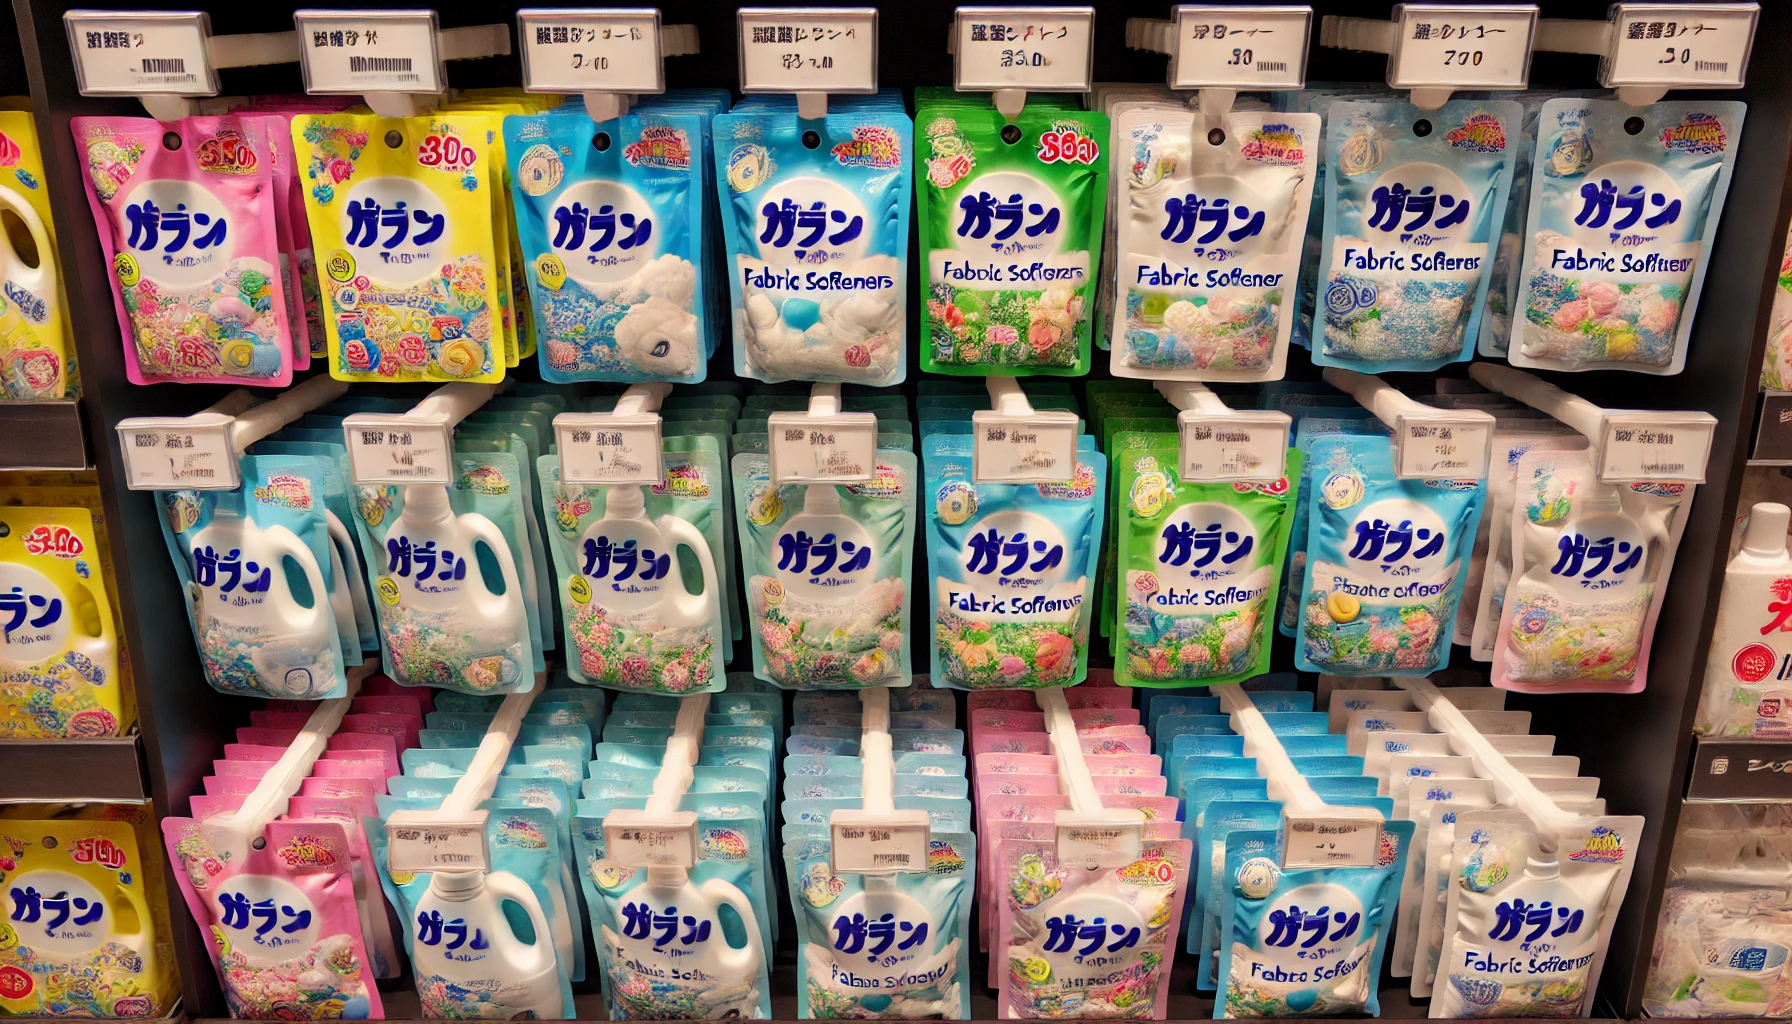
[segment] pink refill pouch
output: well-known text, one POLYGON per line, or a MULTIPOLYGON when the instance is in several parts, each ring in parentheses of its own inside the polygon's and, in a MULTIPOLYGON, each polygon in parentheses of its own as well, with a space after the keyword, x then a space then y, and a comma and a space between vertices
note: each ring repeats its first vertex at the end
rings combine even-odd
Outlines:
POLYGON ((324 751, 319 763, 334 761, 343 762, 365 763, 377 766, 383 778, 389 779, 402 773, 396 756, 389 752, 376 749, 338 749, 324 751))
POLYGON ((1008 774, 1055 775, 1058 769, 1055 755, 1032 753, 978 752, 973 754, 973 766, 975 775, 979 777, 988 774, 1008 774))
POLYGON ((1042 732, 1021 732, 983 731, 972 733, 970 743, 973 756, 984 753, 1037 754, 1051 754, 1049 738, 1042 732))
POLYGON ((282 258, 283 288, 287 300, 289 332, 295 371, 307 369, 312 359, 312 350, 307 330, 297 251, 295 219, 291 198, 296 187, 297 171, 296 152, 291 140, 290 119, 273 113, 250 118, 264 126, 273 158, 271 176, 274 188, 274 202, 276 243, 282 258))
POLYGON ((204 795, 194 795, 189 798, 190 813, 195 819, 204 820, 233 812, 241 807, 248 793, 238 794, 204 795))
POLYGON ((290 801, 287 819, 294 821, 331 821, 342 825, 349 844, 353 883, 361 929, 373 960, 375 977, 395 977, 399 972, 396 942, 382 889, 376 874, 378 869, 371 854, 357 806, 350 801, 316 796, 295 796, 290 801))
POLYGON ((265 709, 257 709, 250 712, 250 722, 252 727, 301 730, 309 723, 310 711, 280 711, 265 709))
POLYGON ((209 796, 235 795, 246 796, 252 792, 260 780, 237 776, 228 776, 208 775, 202 779, 203 792, 209 796))
POLYGON ((288 747, 258 744, 227 743, 224 749, 225 759, 230 760, 257 761, 276 761, 287 752, 288 747))
POLYGON ((389 735, 369 733, 346 733, 338 732, 330 737, 325 751, 374 750, 387 754, 396 762, 400 754, 397 738, 389 735))
POLYGON ((213 760, 213 771, 214 775, 259 779, 276 763, 272 761, 237 761, 227 760, 213 760))
POLYGON ((351 713, 362 714, 387 714, 416 719, 420 724, 424 719, 425 713, 422 702, 415 695, 369 695, 364 694, 354 697, 351 703, 351 713))
POLYGON ((1114 775, 1140 777, 1162 776, 1162 758, 1158 755, 1120 754, 1086 756, 1085 761, 1092 776, 1114 775))
POLYGON ((397 715, 381 714, 359 714, 351 713, 343 716, 338 732, 386 735, 394 737, 402 751, 418 746, 422 724, 420 720, 397 715))
POLYGON ((1092 778, 1097 793, 1105 798, 1110 795, 1119 796, 1137 796, 1162 797, 1167 794, 1168 779, 1160 775, 1154 776, 1097 775, 1092 778))
POLYGON ((376 796, 386 792, 384 781, 361 778, 323 778, 314 776, 301 781, 299 795, 351 800, 373 802, 376 796))
POLYGON ((237 741, 243 743, 287 747, 298 737, 300 729, 296 728, 282 728, 280 729, 249 726, 238 728, 236 735, 237 741))
POLYGON ((236 857, 222 858, 198 821, 191 818, 167 818, 161 823, 168 854, 179 868, 174 875, 201 934, 210 936, 210 952, 233 1018, 262 1019, 384 1018, 384 1013, 355 902, 349 838, 342 823, 323 821, 275 821, 266 826, 261 850, 249 845, 236 857))
POLYGON ((410 697, 420 702, 422 713, 426 715, 434 710, 433 691, 426 687, 405 687, 383 674, 374 674, 364 679, 359 696, 363 697, 376 695, 381 696, 397 695, 410 697))
POLYGON ((187 118, 167 124, 149 118, 77 117, 70 122, 84 169, 83 182, 111 277, 116 313, 126 345, 126 373, 133 383, 183 382, 287 386, 292 378, 291 325, 276 234, 274 160, 265 122, 229 115, 187 118))
POLYGON ((335 761, 321 759, 313 765, 312 777, 327 779, 338 779, 345 778, 369 780, 375 783, 378 791, 383 793, 386 780, 391 777, 379 761, 335 761))

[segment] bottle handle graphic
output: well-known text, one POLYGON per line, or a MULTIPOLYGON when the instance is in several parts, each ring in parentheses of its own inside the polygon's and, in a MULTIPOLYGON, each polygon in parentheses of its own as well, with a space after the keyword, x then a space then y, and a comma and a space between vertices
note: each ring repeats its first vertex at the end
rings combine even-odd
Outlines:
POLYGON ((667 627, 693 628, 707 624, 712 620, 711 608, 718 597, 717 573, 711 550, 701 532, 690 522, 670 515, 661 516, 656 525, 669 544, 673 563, 672 570, 663 582, 667 593, 657 609, 662 622, 667 627), (682 544, 696 554, 703 582, 703 594, 693 594, 685 588, 678 549, 682 544))
POLYGON ((56 281, 55 260, 47 229, 34 209, 18 194, 8 189, 0 188, 0 206, 12 212, 19 217, 32 237, 38 253, 38 266, 34 268, 24 263, 4 231, 0 229, 0 279, 15 281, 52 304, 56 301, 55 290, 56 281))
POLYGON ((270 606, 277 599, 280 605, 270 607, 270 613, 287 617, 294 625, 293 632, 309 636, 335 636, 334 617, 329 605, 329 594, 313 551, 285 526, 276 524, 260 530, 260 539, 277 561, 283 563, 285 557, 290 557, 300 568, 313 595, 312 607, 307 609, 300 605, 292 593, 290 586, 284 583, 284 567, 282 563, 282 586, 269 591, 270 606))
MULTIPOLYGON (((481 541, 490 547, 497 562, 506 589, 503 595, 495 594, 486 586, 483 574, 475 563, 468 575, 469 582, 477 578, 474 599, 482 616, 490 617, 494 626, 504 626, 515 617, 515 610, 522 607, 522 591, 512 550, 498 527, 489 518, 477 513, 458 514, 455 519, 472 541, 481 541)), ((472 554, 470 543, 468 553, 472 554)))
POLYGON ((129 886, 119 884, 114 887, 115 894, 129 904, 137 918, 138 931, 127 934, 115 936, 111 941, 125 946, 137 952, 143 961, 142 976, 147 977, 155 976, 155 940, 153 919, 146 900, 129 886))
MULTIPOLYGON (((346 526, 334 513, 325 509, 326 527, 346 571, 347 588, 355 623, 368 622, 373 622, 374 616, 366 586, 365 575, 361 572, 354 537, 346 526)), ((354 652, 344 651, 345 658, 353 660, 354 652)))
POLYGON ((717 972, 739 978, 749 978, 765 960, 756 910, 744 893, 737 887, 723 879, 711 878, 698 887, 699 894, 711 903, 713 917, 713 908, 725 905, 733 909, 741 919, 747 943, 739 948, 731 946, 725 936, 719 936, 714 956, 717 972))
POLYGON ((494 871, 486 875, 485 886, 498 903, 508 899, 522 907, 534 932, 534 943, 527 945, 517 944, 523 952, 519 959, 527 958, 526 962, 514 964, 521 975, 532 977, 555 965, 555 953, 551 930, 539 901, 533 889, 518 876, 510 872, 494 871))

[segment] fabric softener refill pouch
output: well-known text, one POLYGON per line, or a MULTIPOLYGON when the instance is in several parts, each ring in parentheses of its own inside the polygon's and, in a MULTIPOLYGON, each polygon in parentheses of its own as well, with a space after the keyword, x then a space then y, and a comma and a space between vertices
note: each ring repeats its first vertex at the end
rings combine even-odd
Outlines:
POLYGON ((1452 625, 1485 494, 1485 481, 1399 480, 1394 473, 1392 445, 1385 437, 1339 435, 1315 440, 1306 473, 1311 483, 1307 570, 1303 579, 1296 661, 1301 670, 1341 675, 1425 675, 1447 666, 1452 625))
POLYGON ((82 508, 44 508, 23 506, 0 509, 0 635, 0 669, 6 684, 0 691, 0 738, 96 738, 118 736, 126 712, 119 676, 119 640, 106 587, 99 581, 100 566, 91 513, 82 508))
POLYGON ((1093 591, 1105 503, 1106 458, 1093 450, 1079 450, 1075 478, 1059 484, 978 484, 973 481, 969 435, 941 435, 928 438, 925 464, 928 507, 928 563, 935 582, 930 593, 937 683, 949 688, 968 689, 1067 686, 1081 682, 1086 670, 1093 591))
POLYGON ((1732 100, 1667 101, 1636 109, 1619 101, 1563 98, 1546 102, 1540 115, 1526 247, 1509 360, 1516 366, 1563 370, 1622 369, 1659 374, 1679 374, 1733 166, 1746 104, 1732 100))
POLYGON ((1179 437, 1153 434, 1150 447, 1122 446, 1119 494, 1127 501, 1116 513, 1123 600, 1118 623, 1126 650, 1116 659, 1115 678, 1121 685, 1170 686, 1235 682, 1261 674, 1268 667, 1271 626, 1294 507, 1302 455, 1290 451, 1285 476, 1274 483, 1202 483, 1180 479, 1179 437))
POLYGON ((275 239, 276 201, 266 119, 191 117, 169 125, 147 118, 78 117, 71 120, 77 148, 85 160, 84 183, 105 256, 111 268, 115 309, 127 350, 126 377, 137 384, 173 381, 284 386, 291 382, 293 326, 279 268, 284 260, 275 239))
POLYGON ((1520 458, 1511 521, 1512 576, 1505 595, 1493 657, 1492 681, 1498 687, 1530 692, 1638 692, 1646 686, 1649 650, 1694 486, 1676 482, 1600 483, 1590 452, 1534 450, 1520 458))
POLYGON ((207 682, 223 693, 289 698, 325 699, 344 695, 346 682, 342 637, 328 601, 331 545, 322 498, 323 460, 308 456, 251 455, 241 458, 242 487, 233 491, 158 491, 163 534, 187 599, 187 608, 207 682))
POLYGON ((555 113, 505 118, 505 137, 519 230, 539 344, 542 379, 550 382, 668 380, 690 383, 705 379, 710 330, 702 297, 706 259, 700 249, 707 185, 701 152, 706 127, 700 112, 636 111, 600 125, 588 116, 555 113))
POLYGON ((407 119, 345 114, 294 116, 292 129, 321 280, 332 377, 353 381, 498 381, 504 379, 503 329, 498 299, 498 255, 490 190, 499 177, 491 164, 499 119, 496 114, 442 113, 407 119))
POLYGON ((1514 141, 1522 109, 1511 101, 1456 100, 1430 112, 1404 103, 1338 102, 1329 107, 1324 231, 1315 311, 1314 363, 1373 373, 1390 370, 1427 371, 1472 358, 1512 172, 1514 141))
POLYGON ((719 691, 725 686, 725 629, 717 555, 721 553, 722 475, 713 451, 704 464, 668 453, 666 481, 650 488, 559 483, 559 457, 551 454, 539 458, 543 511, 549 518, 549 541, 560 586, 560 600, 571 657, 566 670, 579 682, 631 690, 682 694, 719 691))
POLYGON ((912 123, 899 107, 831 113, 825 119, 802 121, 793 107, 718 115, 713 130, 718 188, 722 194, 737 373, 764 381, 821 380, 885 386, 902 382, 906 369, 906 275, 912 123), (814 148, 805 145, 811 135, 819 140, 814 148))
POLYGON ((911 671, 909 596, 912 592, 912 548, 916 525, 917 458, 910 452, 880 448, 872 480, 861 484, 774 485, 764 455, 743 453, 734 456, 733 471, 755 675, 782 687, 799 689, 908 685, 911 671))
POLYGON ((1132 108, 1119 116, 1116 136, 1124 162, 1117 177, 1117 250, 1111 367, 1116 376, 1257 382, 1282 378, 1293 322, 1297 280, 1314 184, 1321 120, 1317 113, 1232 112, 1221 120, 1222 139, 1216 145, 1202 115, 1184 104, 1132 108))
POLYGON ((45 278, 58 263, 40 144, 29 111, 0 111, 0 167, 11 171, 0 179, 0 206, 10 209, 18 220, 18 232, 0 232, 0 293, 11 299, 0 315, 0 397, 14 401, 56 399, 69 395, 75 387, 72 371, 73 349, 65 280, 58 275, 51 290, 45 278), (37 255, 36 264, 28 264, 19 250, 27 240, 37 255))
POLYGON ((947 373, 1024 372, 1084 376, 1090 368, 1090 307, 1095 297, 1108 179, 1107 116, 1036 103, 1010 123, 989 103, 960 102, 923 105, 917 109, 916 194, 925 272, 923 370, 947 373))

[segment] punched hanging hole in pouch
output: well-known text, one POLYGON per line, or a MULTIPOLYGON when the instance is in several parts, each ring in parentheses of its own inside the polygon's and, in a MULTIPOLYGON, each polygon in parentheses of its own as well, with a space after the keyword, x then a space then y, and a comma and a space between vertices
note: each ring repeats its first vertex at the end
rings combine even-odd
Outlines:
POLYGON ((387 132, 384 137, 385 144, 392 149, 399 149, 404 143, 404 138, 401 132, 395 129, 387 132))
POLYGON ((1419 119, 1414 124, 1412 129, 1413 133, 1416 137, 1423 138, 1427 137, 1433 132, 1433 125, 1428 119, 1419 119))
POLYGON ((593 136, 592 143, 593 148, 598 152, 606 152, 610 147, 612 142, 611 137, 608 132, 600 131, 593 136))
POLYGON ((801 137, 802 144, 807 148, 812 150, 819 148, 821 142, 819 134, 813 130, 806 130, 801 137))
POLYGON ((1221 128, 1214 128, 1207 132, 1206 139, 1209 144, 1216 147, 1223 145, 1226 140, 1226 134, 1221 128))
POLYGON ((1003 141, 1012 146, 1021 140, 1023 134, 1021 129, 1017 125, 1009 124, 1003 127, 1000 134, 1003 141))
POLYGON ((1623 125, 1624 131, 1629 135, 1634 136, 1640 134, 1643 130, 1646 124, 1641 117, 1635 116, 1626 119, 1623 125))
POLYGON ((164 148, 170 151, 178 151, 182 146, 182 139, 178 132, 170 131, 164 134, 162 141, 164 148))

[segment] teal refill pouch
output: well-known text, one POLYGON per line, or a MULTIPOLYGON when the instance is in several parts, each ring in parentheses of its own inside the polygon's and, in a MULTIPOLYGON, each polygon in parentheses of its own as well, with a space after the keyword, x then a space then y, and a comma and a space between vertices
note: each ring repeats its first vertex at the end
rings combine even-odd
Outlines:
POLYGON ((1447 666, 1453 624, 1485 495, 1485 481, 1399 480, 1394 473, 1392 446, 1382 437, 1342 436, 1317 439, 1311 457, 1313 490, 1302 499, 1311 505, 1308 545, 1310 561, 1302 588, 1296 663, 1301 670, 1347 676, 1427 675, 1447 666))
POLYGON ((1515 143, 1522 113, 1516 102, 1458 99, 1428 111, 1407 103, 1335 102, 1327 110, 1325 213, 1314 321, 1313 359, 1317 365, 1347 367, 1361 372, 1428 371, 1472 358, 1513 172, 1515 143))
POLYGON ((361 652, 378 650, 377 629, 353 528, 354 515, 349 493, 346 449, 338 433, 336 444, 285 440, 278 437, 260 441, 254 447, 255 454, 312 456, 318 459, 322 472, 319 481, 326 525, 331 540, 330 601, 342 638, 345 662, 356 662, 361 652))
POLYGON ((1301 416, 1295 420, 1294 444, 1303 454, 1299 495, 1291 528, 1288 553, 1284 566, 1285 574, 1280 592, 1281 606, 1278 629, 1284 636, 1297 636, 1301 590, 1308 558, 1307 545, 1310 529, 1312 488, 1315 484, 1311 454, 1314 443, 1321 437, 1339 434, 1362 434, 1390 436, 1389 429, 1369 416, 1327 415, 1323 416, 1301 416))
POLYGON ((936 685, 957 689, 1031 688, 1076 685, 1086 674, 1089 633, 1105 503, 1106 459, 1099 452, 1079 449, 1074 477, 1059 484, 977 484, 973 479, 969 436, 935 434, 925 445, 928 563, 934 584, 929 594, 936 685))

